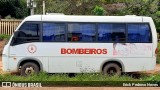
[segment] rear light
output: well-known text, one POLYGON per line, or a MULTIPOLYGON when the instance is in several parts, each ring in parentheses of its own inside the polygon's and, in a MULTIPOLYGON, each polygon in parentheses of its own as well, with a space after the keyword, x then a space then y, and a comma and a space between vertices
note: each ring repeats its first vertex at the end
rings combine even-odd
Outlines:
POLYGON ((156 48, 155 53, 156 54, 158 54, 158 48, 156 48))

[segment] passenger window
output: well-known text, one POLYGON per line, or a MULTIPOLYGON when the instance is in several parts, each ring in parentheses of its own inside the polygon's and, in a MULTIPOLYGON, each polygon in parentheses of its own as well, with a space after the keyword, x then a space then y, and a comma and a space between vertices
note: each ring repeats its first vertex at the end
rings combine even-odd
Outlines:
POLYGON ((128 24, 128 42, 137 42, 142 43, 147 42, 151 42, 151 34, 150 29, 148 25, 149 24, 128 24))
POLYGON ((71 23, 69 24, 68 25, 68 41, 73 42, 92 42, 96 41, 96 31, 95 24, 83 23, 71 23))
POLYGON ((101 42, 125 42, 126 40, 126 28, 125 30, 126 26, 125 24, 120 24, 116 23, 114 24, 98 24, 98 41, 101 42))
POLYGON ((17 33, 17 36, 13 36, 15 37, 14 42, 14 44, 19 44, 31 42, 36 42, 40 41, 40 31, 39 33, 40 29, 40 26, 38 25, 40 24, 27 22, 23 24, 19 29, 17 33))
POLYGON ((46 42, 64 42, 65 40, 65 29, 66 31, 65 24, 63 23, 43 23, 43 41, 46 42))

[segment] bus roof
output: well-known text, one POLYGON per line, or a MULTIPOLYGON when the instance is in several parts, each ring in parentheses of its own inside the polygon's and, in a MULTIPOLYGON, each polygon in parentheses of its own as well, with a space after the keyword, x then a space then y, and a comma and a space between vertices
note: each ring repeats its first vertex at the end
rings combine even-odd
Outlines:
POLYGON ((50 21, 59 22, 145 22, 143 21, 147 22, 151 22, 149 21, 152 20, 152 18, 151 17, 141 16, 135 16, 131 15, 130 17, 130 15, 122 16, 90 16, 74 15, 31 15, 33 16, 29 16, 24 19, 24 21, 47 21, 52 22, 50 21), (144 20, 145 19, 147 20, 144 20))

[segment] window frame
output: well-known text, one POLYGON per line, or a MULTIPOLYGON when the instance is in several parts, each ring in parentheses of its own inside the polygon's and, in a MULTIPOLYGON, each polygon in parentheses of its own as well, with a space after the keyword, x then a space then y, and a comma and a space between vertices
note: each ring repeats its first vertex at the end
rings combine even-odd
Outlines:
POLYGON ((129 22, 131 23, 126 23, 127 31, 127 38, 126 42, 129 43, 152 43, 153 41, 152 32, 151 27, 149 23, 148 21, 148 23, 146 22, 135 23, 129 22), (151 41, 145 42, 129 42, 128 39, 128 24, 139 24, 137 25, 143 24, 147 24, 149 29, 150 35, 152 36, 149 37, 151 41))
MULTIPOLYGON (((123 22, 125 23, 121 22, 123 23, 119 22, 69 22, 55 21, 42 21, 42 25, 41 23, 42 29, 41 28, 42 31, 40 32, 43 32, 43 27, 43 23, 64 23, 65 25, 66 30, 65 31, 65 41, 61 41, 61 42, 66 43, 152 43, 153 42, 152 31, 149 23, 145 22, 123 22), (96 33, 95 38, 96 38, 95 41, 91 42, 77 41, 79 42, 72 42, 68 41, 68 24, 72 23, 70 24, 74 23, 78 23, 87 24, 85 23, 90 24, 95 24, 95 35, 96 33), (103 42, 105 41, 101 42, 103 41, 98 41, 98 25, 101 24, 125 24, 125 38, 126 36, 125 41, 122 42, 108 41, 103 42), (149 27, 149 31, 151 34, 151 38, 150 36, 151 42, 128 42, 128 24, 147 24, 149 27)), ((43 33, 41 35, 41 42, 45 42, 43 40, 43 33)), ((51 42, 53 43, 56 41, 52 42, 54 41, 51 42)))
POLYGON ((23 24, 27 23, 34 24, 38 24, 39 26, 38 25, 39 29, 39 38, 38 39, 40 40, 27 42, 26 41, 21 43, 15 43, 15 39, 18 37, 14 35, 16 34, 13 34, 13 37, 10 44, 12 46, 23 44, 37 42, 41 42, 41 37, 42 31, 41 33, 42 30, 41 21, 25 21, 25 23, 24 21, 18 29, 17 27, 17 31, 14 32, 14 33, 18 31, 19 32, 21 30, 19 30, 23 25, 23 24))
MULTIPOLYGON (((65 28, 65 40, 63 41, 51 41, 51 43, 57 42, 70 43, 152 43, 153 41, 151 26, 150 25, 148 21, 148 23, 146 22, 123 22, 125 23, 117 22, 70 22, 54 21, 25 21, 27 22, 23 22, 23 24, 21 26, 25 23, 29 23, 38 24, 39 26, 39 34, 40 32, 39 36, 39 40, 35 42, 49 42, 47 41, 43 41, 43 23, 53 23, 58 24, 56 23, 64 24, 65 28), (82 41, 74 42, 68 41, 68 25, 71 24, 75 24, 73 23, 77 24, 75 23, 86 24, 94 24, 95 26, 95 41, 91 42, 86 42, 82 41), (98 41, 98 25, 100 24, 125 24, 125 35, 126 33, 125 37, 126 37, 124 42, 107 41, 98 41), (128 39, 128 24, 146 24, 148 25, 150 34, 151 34, 150 39, 152 41, 146 42, 129 42, 128 39)), ((21 43, 17 43, 10 46, 12 46, 22 44, 29 43, 33 43, 31 42, 25 42, 21 43)), ((20 31, 18 30, 22 27, 19 27, 17 31, 20 31)), ((13 39, 12 40, 13 42, 13 39)))
POLYGON ((97 32, 98 30, 97 29, 98 25, 97 27, 97 22, 67 22, 67 33, 66 31, 67 36, 66 34, 67 38, 66 42, 73 43, 97 43, 97 32), (95 26, 95 41, 91 42, 79 41, 75 42, 71 41, 68 41, 68 32, 69 34, 68 25, 70 24, 74 24, 72 23, 78 24, 76 23, 85 24, 94 24, 95 26))
POLYGON ((68 29, 67 28, 68 24, 67 26, 67 22, 57 22, 59 21, 55 22, 49 21, 51 22, 47 21, 42 21, 41 25, 42 29, 41 33, 42 31, 41 38, 41 42, 45 42, 49 43, 52 42, 50 43, 59 42, 67 42, 67 35, 66 34, 68 29), (46 23, 51 23, 60 24, 58 23, 63 24, 64 24, 65 28, 65 34, 64 41, 44 41, 43 38, 43 30, 44 32, 43 28, 43 24, 46 23))
POLYGON ((127 37, 128 39, 127 32, 128 32, 127 29, 128 31, 127 26, 126 24, 128 23, 113 22, 102 22, 104 23, 101 22, 99 23, 97 23, 97 42, 100 43, 127 43, 127 37), (102 41, 98 41, 98 25, 101 24, 124 24, 125 26, 125 41, 121 42, 111 41, 104 41, 106 42, 102 41))

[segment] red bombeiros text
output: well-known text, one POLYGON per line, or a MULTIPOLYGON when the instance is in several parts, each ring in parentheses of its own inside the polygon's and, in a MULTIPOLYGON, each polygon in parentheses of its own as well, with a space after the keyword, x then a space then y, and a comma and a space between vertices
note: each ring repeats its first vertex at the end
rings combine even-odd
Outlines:
POLYGON ((61 54, 107 54, 107 49, 103 48, 105 49, 101 49, 89 48, 61 48, 61 54))

